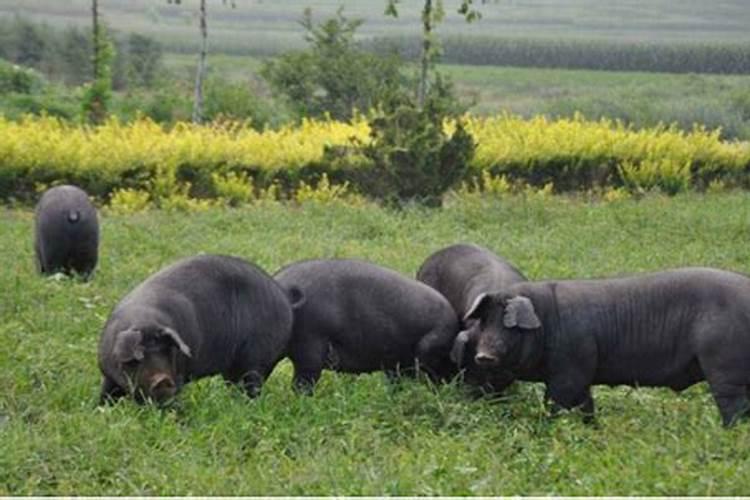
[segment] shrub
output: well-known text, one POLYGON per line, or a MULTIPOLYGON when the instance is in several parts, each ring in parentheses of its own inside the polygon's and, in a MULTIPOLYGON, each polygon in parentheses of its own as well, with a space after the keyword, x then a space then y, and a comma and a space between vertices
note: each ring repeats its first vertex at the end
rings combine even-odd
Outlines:
POLYGON ((126 189, 118 189, 114 191, 110 199, 109 207, 116 213, 120 213, 124 214, 141 212, 151 208, 151 203, 150 196, 148 192, 125 188, 126 189))
POLYGON ((11 93, 31 94, 41 92, 45 85, 44 79, 33 69, 11 64, 0 59, 0 94, 11 93))
POLYGON ((509 186, 529 184, 538 189, 552 182, 557 192, 624 187, 634 191, 655 188, 672 193, 691 188, 705 189, 719 183, 729 187, 750 185, 750 144, 722 141, 718 133, 696 128, 689 132, 663 126, 640 130, 607 120, 592 122, 581 118, 553 120, 541 116, 529 120, 507 115, 487 118, 465 117, 459 122, 440 122, 430 105, 421 112, 408 104, 383 109, 372 117, 372 129, 361 117, 352 123, 306 120, 299 125, 260 132, 247 126, 218 123, 200 126, 181 122, 167 129, 146 118, 124 125, 113 118, 95 129, 48 117, 27 117, 18 122, 0 118, 0 199, 32 199, 35 185, 66 182, 77 184, 102 200, 118 189, 132 189, 149 193, 154 203, 177 196, 180 200, 217 197, 217 177, 226 181, 230 198, 245 196, 233 184, 252 180, 257 197, 268 200, 290 195, 302 182, 312 186, 325 174, 331 185, 349 184, 358 193, 399 203, 409 199, 431 198, 436 204, 442 189, 458 180, 502 193, 509 186), (469 144, 477 144, 472 157, 467 153, 469 144))
POLYGON ((402 85, 404 80, 400 72, 400 61, 392 56, 385 57, 366 52, 358 48, 354 40, 356 30, 362 24, 362 20, 349 20, 340 8, 336 16, 317 25, 313 24, 310 11, 306 11, 302 24, 306 31, 310 48, 305 51, 290 52, 266 63, 261 72, 272 88, 281 95, 285 96, 300 116, 319 117, 326 115, 343 120, 351 118, 356 110, 364 111, 377 106, 394 89, 402 85))
POLYGON ((211 174, 216 196, 230 206, 236 206, 250 202, 253 198, 254 192, 253 180, 245 173, 238 173, 230 172, 229 174, 223 175, 216 173, 211 174))
POLYGON ((274 110, 262 100, 258 98, 247 83, 228 82, 220 78, 211 78, 206 85, 203 117, 210 121, 215 120, 248 121, 253 128, 260 130, 273 121, 278 121, 274 116, 274 110))
POLYGON ((456 121, 450 132, 444 126, 447 119, 452 117, 452 108, 455 104, 453 97, 438 85, 428 95, 424 106, 421 110, 411 97, 401 93, 393 96, 370 121, 370 142, 362 146, 362 154, 373 163, 365 191, 391 204, 401 204, 405 202, 414 201, 430 206, 441 206, 442 195, 466 176, 476 146, 472 137, 465 128, 461 120, 456 121))
POLYGON ((341 185, 332 185, 329 180, 327 174, 324 173, 318 181, 316 185, 314 186, 301 180, 294 194, 294 200, 298 203, 304 203, 309 202, 321 204, 326 204, 343 201, 360 205, 363 200, 350 192, 348 181, 341 185))

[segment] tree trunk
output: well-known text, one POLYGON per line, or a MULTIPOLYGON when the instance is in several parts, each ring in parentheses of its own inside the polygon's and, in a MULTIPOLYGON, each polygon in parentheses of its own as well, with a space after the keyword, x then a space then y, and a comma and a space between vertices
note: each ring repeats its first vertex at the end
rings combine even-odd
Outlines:
POLYGON ((418 105, 420 109, 423 107, 427 91, 428 80, 427 81, 431 47, 431 35, 432 27, 431 23, 432 13, 432 0, 425 0, 425 3, 422 15, 423 27, 423 42, 421 62, 421 71, 417 95, 418 105))
POLYGON ((206 9, 206 0, 200 0, 200 28, 202 40, 195 85, 194 102, 192 120, 195 123, 200 123, 202 120, 203 96, 203 83, 205 74, 205 70, 207 51, 207 32, 206 9))
POLYGON ((96 81, 100 77, 99 58, 99 52, 100 36, 98 18, 98 0, 92 0, 92 11, 93 33, 93 59, 92 63, 93 71, 93 80, 96 81))

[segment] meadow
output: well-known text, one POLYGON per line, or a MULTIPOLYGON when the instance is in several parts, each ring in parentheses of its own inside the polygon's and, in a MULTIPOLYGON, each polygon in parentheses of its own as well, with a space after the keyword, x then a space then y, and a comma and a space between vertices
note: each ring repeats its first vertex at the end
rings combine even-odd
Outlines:
POLYGON ((126 401, 107 407, 96 407, 99 379, 96 363, 97 338, 110 309, 126 292, 156 270, 178 258, 202 252, 240 255, 272 272, 288 262, 311 257, 356 257, 371 260, 412 276, 429 253, 456 241, 472 241, 489 247, 518 265, 531 279, 605 276, 687 265, 708 265, 750 273, 750 193, 732 192, 720 194, 655 195, 607 203, 585 197, 452 195, 442 210, 411 208, 397 212, 370 205, 260 202, 240 209, 215 209, 189 214, 161 211, 129 215, 102 214, 102 255, 96 277, 86 284, 69 278, 36 276, 32 259, 32 214, 27 208, 0 211, 0 367, 0 495, 46 494, 165 495, 312 495, 485 495, 548 494, 571 495, 744 495, 750 490, 750 425, 747 421, 724 431, 705 383, 678 394, 662 389, 596 388, 597 424, 585 425, 577 414, 547 417, 539 384, 517 384, 498 400, 470 398, 458 382, 437 388, 412 379, 390 387, 380 373, 356 377, 325 372, 314 397, 299 397, 290 390, 291 368, 286 361, 275 370, 259 399, 251 400, 214 377, 188 385, 171 408, 163 410, 126 401))
MULTIPOLYGON (((438 64, 438 70, 454 82, 459 95, 475 115, 485 116, 508 112, 526 117, 542 114, 569 117, 578 111, 590 119, 608 118, 620 119, 639 127, 651 127, 661 123, 675 123, 684 130, 690 130, 696 122, 712 129, 720 128, 724 138, 748 140, 750 134, 750 75, 680 74, 583 70, 579 69, 524 68, 457 64, 438 64)), ((258 93, 269 93, 258 73, 265 58, 243 55, 213 54, 208 57, 209 74, 227 81, 248 82, 258 93)), ((194 76, 196 55, 170 53, 165 55, 165 68, 187 82, 194 76)), ((416 68, 408 67, 407 74, 416 74, 416 68)))

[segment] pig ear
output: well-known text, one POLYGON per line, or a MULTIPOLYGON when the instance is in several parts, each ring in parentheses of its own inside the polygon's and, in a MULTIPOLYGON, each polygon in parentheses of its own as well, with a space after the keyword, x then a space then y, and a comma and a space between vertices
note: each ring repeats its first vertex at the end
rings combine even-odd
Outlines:
POLYGON ((113 353, 114 357, 118 362, 123 363, 133 360, 139 361, 143 359, 144 353, 142 343, 142 334, 139 330, 133 329, 128 329, 119 332, 116 337, 113 349, 113 353))
POLYGON ((299 309, 306 301, 306 297, 303 291, 299 287, 295 286, 291 286, 287 292, 288 297, 291 305, 293 309, 299 309))
POLYGON ((467 344, 469 340, 469 330, 462 330, 456 337, 454 341, 453 346, 450 353, 450 359, 459 367, 461 367, 463 361, 465 349, 467 344))
POLYGON ((541 323, 535 312, 532 302, 528 297, 522 296, 517 296, 508 300, 505 309, 503 320, 504 326, 508 328, 518 327, 522 329, 535 329, 541 327, 541 323))
POLYGON ((178 347, 181 352, 188 357, 191 357, 191 352, 189 346, 187 346, 177 332, 172 329, 168 327, 162 327, 161 330, 162 335, 169 337, 178 347))
POLYGON ((477 296, 468 310, 463 317, 463 321, 466 322, 470 319, 478 319, 479 317, 480 310, 487 305, 492 302, 493 299, 491 295, 487 293, 482 293, 477 296))

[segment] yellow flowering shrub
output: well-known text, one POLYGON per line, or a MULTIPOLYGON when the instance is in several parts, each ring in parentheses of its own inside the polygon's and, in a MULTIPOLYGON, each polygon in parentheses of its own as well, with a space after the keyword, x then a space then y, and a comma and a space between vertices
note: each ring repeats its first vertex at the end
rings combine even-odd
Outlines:
MULTIPOLYGON (((114 119, 97 128, 74 124, 51 117, 29 117, 17 122, 0 117, 0 199, 33 194, 35 186, 64 182, 76 183, 98 198, 111 198, 115 205, 139 207, 147 203, 172 208, 199 204, 198 198, 221 198, 224 203, 239 204, 258 199, 278 199, 301 188, 304 199, 312 181, 325 173, 341 184, 347 181, 360 192, 367 193, 367 186, 358 182, 357 169, 367 169, 367 164, 341 156, 331 163, 325 153, 370 140, 366 119, 359 117, 352 123, 310 120, 276 130, 257 131, 245 125, 228 123, 205 125, 182 123, 168 130, 146 118, 126 125, 114 119)), ((665 126, 636 130, 614 120, 588 121, 579 116, 570 119, 524 118, 505 115, 484 118, 465 116, 466 127, 478 144, 468 179, 479 190, 501 194, 517 181, 541 187, 553 182, 556 190, 586 189, 597 186, 625 187, 632 190, 657 188, 672 193, 696 186, 707 187, 713 182, 731 186, 747 184, 746 171, 750 166, 750 143, 720 141, 719 134, 698 127, 689 133, 665 126)), ((336 186, 330 184, 314 196, 334 196, 336 186)))

